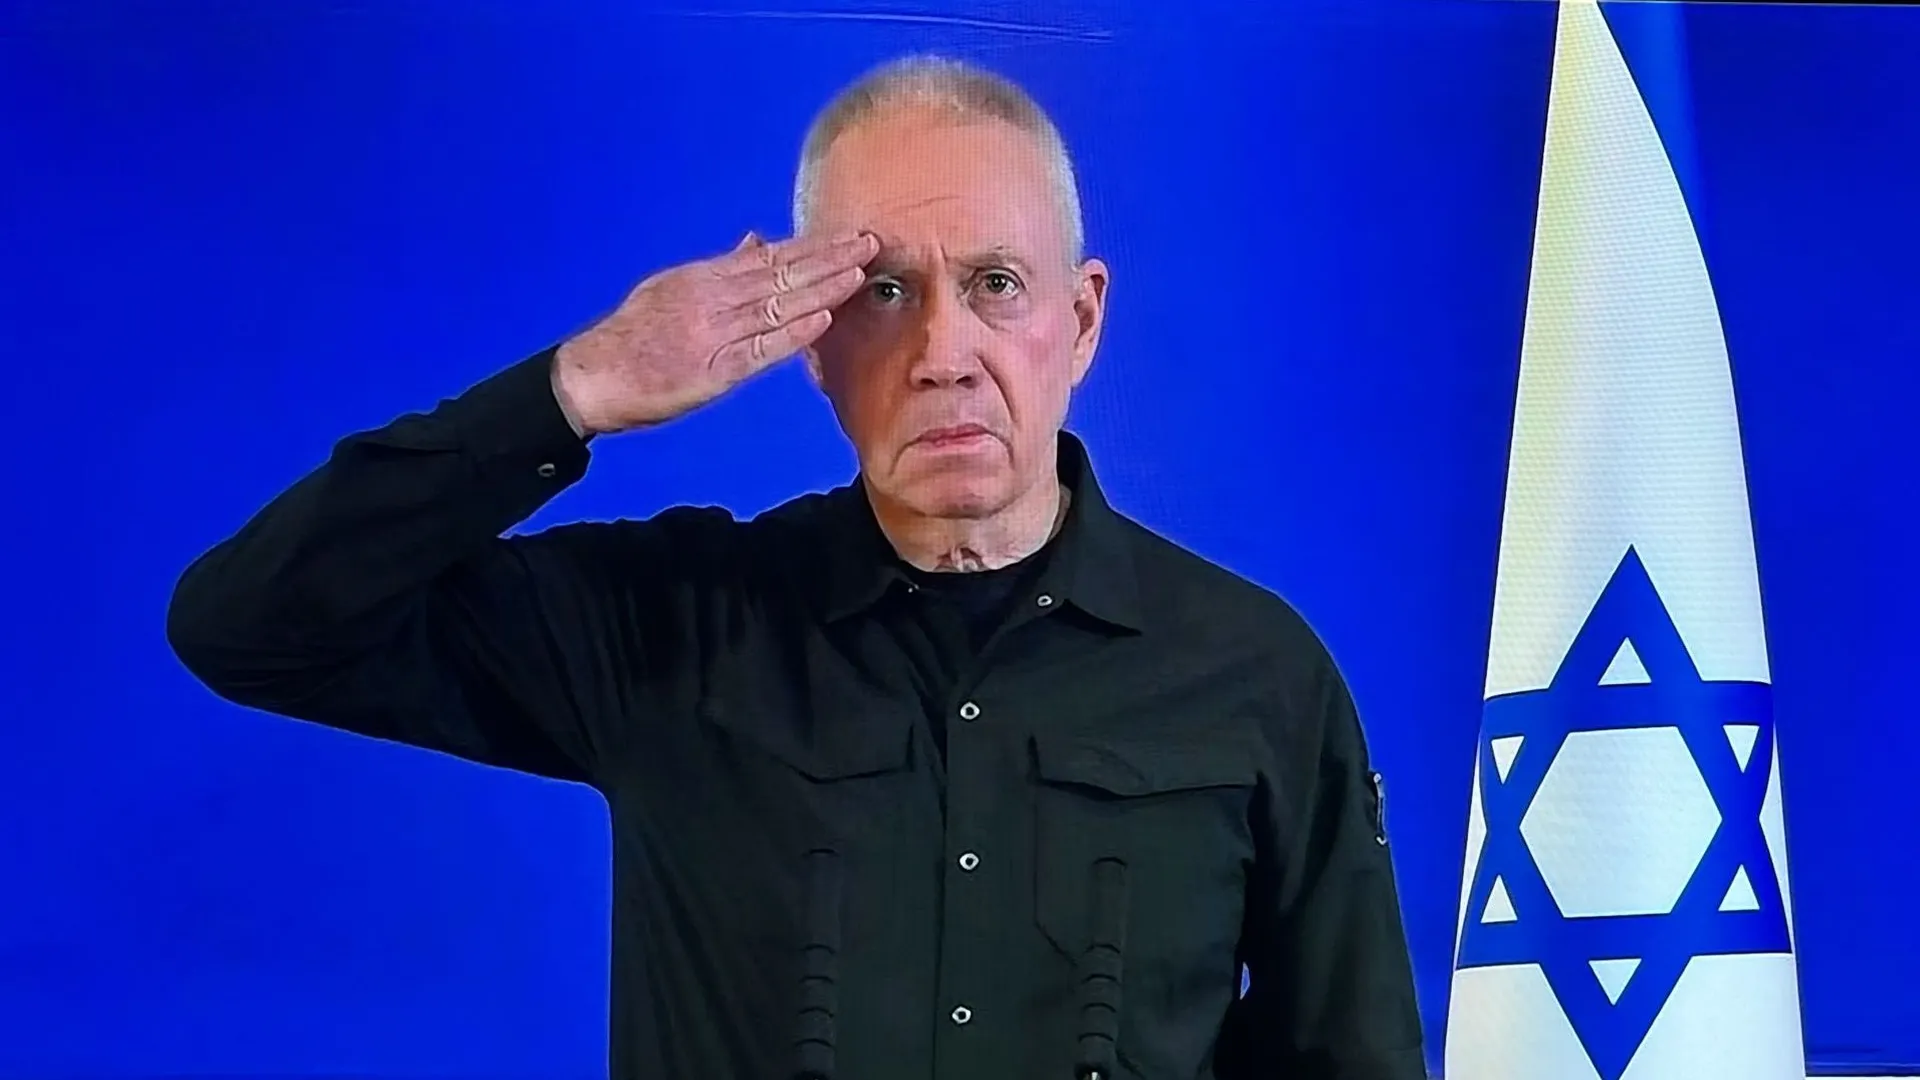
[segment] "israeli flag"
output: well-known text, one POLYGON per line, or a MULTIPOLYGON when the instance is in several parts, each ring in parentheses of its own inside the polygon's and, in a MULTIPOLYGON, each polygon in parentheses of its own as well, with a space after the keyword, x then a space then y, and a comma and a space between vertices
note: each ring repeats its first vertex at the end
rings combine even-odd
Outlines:
POLYGON ((1805 1075, 1770 678, 1734 391, 1711 282, 1675 172, 1602 11, 1594 0, 1561 0, 1539 204, 1462 891, 1445 1058, 1447 1080, 1801 1080, 1805 1075))

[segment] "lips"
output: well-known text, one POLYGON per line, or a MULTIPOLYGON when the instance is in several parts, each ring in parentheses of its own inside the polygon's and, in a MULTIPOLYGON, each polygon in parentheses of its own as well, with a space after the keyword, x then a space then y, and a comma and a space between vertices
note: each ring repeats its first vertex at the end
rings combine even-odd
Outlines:
POLYGON ((986 427, 976 424, 965 424, 932 429, 921 434, 913 441, 937 446, 991 434, 986 427))

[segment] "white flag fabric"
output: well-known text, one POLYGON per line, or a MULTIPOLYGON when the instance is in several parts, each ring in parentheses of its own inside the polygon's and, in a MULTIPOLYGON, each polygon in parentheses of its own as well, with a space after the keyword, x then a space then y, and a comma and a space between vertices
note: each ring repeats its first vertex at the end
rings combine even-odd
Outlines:
POLYGON ((1467 842, 1444 1059, 1447 1080, 1801 1080, 1805 1074, 1770 677, 1733 382, 1710 279, 1680 183, 1603 12, 1594 0, 1561 0, 1500 551, 1483 716, 1467 842))

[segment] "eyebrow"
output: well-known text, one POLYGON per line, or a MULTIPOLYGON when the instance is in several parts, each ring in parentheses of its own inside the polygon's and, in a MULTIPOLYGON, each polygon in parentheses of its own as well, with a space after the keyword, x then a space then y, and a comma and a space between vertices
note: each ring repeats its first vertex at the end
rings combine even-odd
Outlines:
POLYGON ((976 267, 1003 265, 1026 273, 1029 269, 1027 261, 1007 245, 994 245, 982 251, 974 253, 961 260, 963 264, 976 267))
MULTIPOLYGON (((976 270, 996 266, 1005 266, 1018 271, 1025 275, 1030 274, 1030 263, 1009 246, 1004 244, 997 244, 963 254, 950 260, 954 264, 976 270)), ((872 270, 883 273, 894 272, 908 268, 908 261, 899 254, 898 246, 883 240, 880 253, 868 264, 872 270)))

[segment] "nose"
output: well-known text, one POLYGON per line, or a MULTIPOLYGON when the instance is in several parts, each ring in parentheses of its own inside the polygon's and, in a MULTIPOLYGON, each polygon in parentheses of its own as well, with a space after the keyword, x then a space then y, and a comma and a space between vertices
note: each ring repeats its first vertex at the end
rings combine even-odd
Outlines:
POLYGON ((914 385, 920 388, 973 387, 983 376, 983 368, 978 353, 975 320, 971 311, 958 299, 940 290, 924 304, 920 330, 921 339, 910 372, 914 385))

